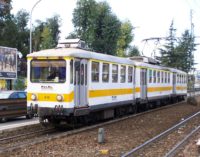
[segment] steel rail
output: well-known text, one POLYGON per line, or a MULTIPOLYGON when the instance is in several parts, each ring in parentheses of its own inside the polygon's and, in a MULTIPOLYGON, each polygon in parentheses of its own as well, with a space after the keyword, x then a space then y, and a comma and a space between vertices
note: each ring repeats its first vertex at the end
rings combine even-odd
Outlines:
POLYGON ((180 148, 185 145, 188 139, 198 131, 200 130, 200 125, 193 130, 182 140, 173 147, 164 157, 174 157, 179 149, 180 148))
POLYGON ((49 129, 43 130, 45 129, 42 130, 30 132, 29 133, 19 134, 15 136, 8 137, 0 139, 0 142, 13 139, 21 138, 29 135, 33 135, 39 133, 45 133, 56 129, 51 128, 49 129))
POLYGON ((200 114, 200 111, 196 113, 182 121, 168 129, 160 134, 159 134, 156 136, 148 140, 142 144, 136 147, 130 151, 121 156, 122 157, 127 157, 135 153, 146 146, 165 136, 166 136, 170 133, 184 124, 188 121, 197 116, 200 114))

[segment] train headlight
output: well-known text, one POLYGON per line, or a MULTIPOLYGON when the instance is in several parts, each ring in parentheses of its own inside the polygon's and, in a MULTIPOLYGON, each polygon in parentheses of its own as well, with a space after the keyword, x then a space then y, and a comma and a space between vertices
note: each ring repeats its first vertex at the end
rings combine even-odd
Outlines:
POLYGON ((59 94, 57 96, 57 101, 63 101, 63 96, 59 94))
POLYGON ((31 100, 35 101, 36 99, 37 101, 37 97, 36 94, 32 94, 31 96, 31 100))

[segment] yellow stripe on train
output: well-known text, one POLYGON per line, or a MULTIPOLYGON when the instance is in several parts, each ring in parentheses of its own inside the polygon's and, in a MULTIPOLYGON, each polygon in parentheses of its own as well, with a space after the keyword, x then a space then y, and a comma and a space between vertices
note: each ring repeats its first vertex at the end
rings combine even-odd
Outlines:
MULTIPOLYGON (((120 95, 124 95, 136 93, 139 93, 141 89, 138 87, 136 87, 135 90, 135 92, 133 88, 117 89, 112 89, 94 90, 90 90, 89 93, 89 98, 104 97, 109 96, 120 95)), ((57 94, 47 93, 37 93, 37 101, 43 101, 56 102, 57 100, 57 94)), ((164 91, 168 91, 172 90, 172 87, 170 86, 166 87, 151 87, 147 88, 147 90, 149 93, 156 92, 164 91)), ((72 92, 68 94, 63 94, 64 98, 63 102, 72 102, 74 99, 74 92, 72 92)), ((177 90, 185 90, 188 88, 186 87, 177 86, 176 89, 177 90)), ((27 100, 30 101, 31 101, 31 94, 33 93, 28 93, 27 96, 27 100)))
POLYGON ((90 90, 89 93, 89 97, 91 98, 98 97, 111 96, 116 95, 120 95, 133 94, 133 88, 128 88, 126 89, 113 89, 99 90, 90 90))

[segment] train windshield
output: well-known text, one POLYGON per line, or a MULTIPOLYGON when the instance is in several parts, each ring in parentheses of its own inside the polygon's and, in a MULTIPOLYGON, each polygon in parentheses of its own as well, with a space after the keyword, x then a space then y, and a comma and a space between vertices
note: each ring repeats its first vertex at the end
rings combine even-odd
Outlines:
POLYGON ((64 83, 66 79, 66 61, 64 60, 32 60, 31 63, 31 74, 30 78, 31 82, 37 83, 35 82, 48 83, 64 83))

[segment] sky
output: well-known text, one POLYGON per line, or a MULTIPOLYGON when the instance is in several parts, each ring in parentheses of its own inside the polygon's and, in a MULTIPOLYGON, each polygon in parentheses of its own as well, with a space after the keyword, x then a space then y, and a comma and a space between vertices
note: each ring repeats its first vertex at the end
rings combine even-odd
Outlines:
MULTIPOLYGON (((133 32, 135 37, 133 42, 131 44, 139 47, 140 51, 142 51, 144 55, 151 57, 155 49, 159 47, 162 42, 158 43, 154 40, 150 40, 146 42, 142 40, 147 39, 154 37, 165 37, 168 35, 171 22, 174 21, 174 28, 176 28, 176 36, 181 38, 181 34, 187 29, 191 29, 191 18, 194 25, 194 36, 200 37, 200 0, 106 0, 109 4, 113 13, 122 21, 129 20, 135 28, 133 32)), ((34 8, 32 16, 32 21, 39 19, 43 21, 47 18, 51 18, 53 15, 57 14, 61 17, 62 21, 61 30, 61 40, 65 38, 69 33, 73 31, 72 16, 73 11, 76 6, 77 0, 41 0, 39 4, 34 8)), ((13 9, 11 13, 16 14, 19 10, 24 9, 29 12, 38 0, 12 0, 12 5, 13 9)), ((199 45, 194 53, 196 65, 196 69, 200 70, 200 47, 199 45)), ((196 38, 196 42, 200 44, 200 38, 196 38)))

